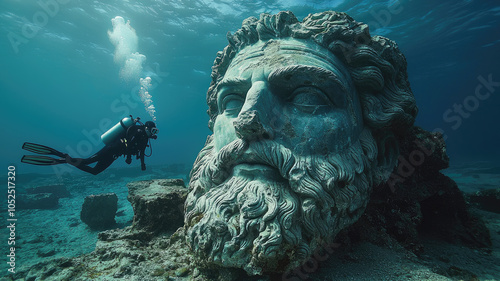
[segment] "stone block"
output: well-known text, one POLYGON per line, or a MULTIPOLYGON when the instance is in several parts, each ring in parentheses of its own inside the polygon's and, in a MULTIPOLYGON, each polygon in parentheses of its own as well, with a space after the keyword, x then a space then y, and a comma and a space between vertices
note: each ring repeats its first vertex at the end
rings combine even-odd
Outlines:
POLYGON ((184 215, 183 210, 185 201, 188 191, 182 179, 160 179, 134 182, 128 184, 129 191, 128 200, 132 204, 134 211, 133 227, 147 230, 155 233, 169 231, 174 231, 183 225, 184 215))
POLYGON ((114 218, 117 211, 117 206, 118 198, 115 193, 106 193, 108 194, 91 195, 86 197, 84 201, 80 215, 81 220, 88 225, 91 229, 98 230, 108 229, 114 226, 116 223, 114 218))

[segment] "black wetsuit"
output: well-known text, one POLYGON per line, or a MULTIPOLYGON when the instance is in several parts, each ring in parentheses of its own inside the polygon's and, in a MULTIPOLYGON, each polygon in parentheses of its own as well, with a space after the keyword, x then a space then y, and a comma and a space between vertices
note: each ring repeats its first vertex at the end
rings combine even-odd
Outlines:
POLYGON ((129 164, 131 163, 131 156, 136 154, 136 159, 141 159, 141 169, 145 171, 146 167, 144 161, 145 154, 145 150, 148 145, 149 138, 146 132, 145 126, 141 125, 132 125, 127 131, 125 147, 126 163, 129 164))
POLYGON ((107 145, 89 158, 72 158, 68 156, 66 158, 66 162, 86 172, 96 175, 98 174, 107 168, 119 157, 126 154, 126 163, 131 164, 131 155, 136 155, 137 159, 141 159, 141 169, 145 171, 146 167, 144 162, 145 150, 148 145, 148 136, 144 125, 134 125, 129 127, 126 133, 121 138, 117 139, 113 144, 107 145), (93 168, 87 165, 94 163, 97 162, 93 168))

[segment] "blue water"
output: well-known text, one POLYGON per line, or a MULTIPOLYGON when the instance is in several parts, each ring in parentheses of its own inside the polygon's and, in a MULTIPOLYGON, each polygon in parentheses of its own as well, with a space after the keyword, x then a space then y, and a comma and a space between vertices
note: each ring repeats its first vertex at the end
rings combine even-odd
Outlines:
MULTIPOLYGON (((119 76, 120 67, 113 61, 114 47, 106 33, 113 28, 110 20, 116 16, 122 16, 135 29, 138 39, 137 51, 147 56, 142 74, 152 76, 153 87, 150 91, 156 110, 156 116, 160 132, 158 140, 153 142, 154 155, 147 160, 147 164, 193 163, 208 134, 205 94, 210 82, 210 71, 216 53, 227 45, 226 32, 238 30, 243 19, 264 12, 275 13, 281 10, 292 10, 300 20, 310 13, 328 10, 345 11, 355 19, 370 24, 372 35, 380 34, 396 41, 407 58, 410 82, 420 110, 416 124, 430 130, 440 128, 447 136, 448 151, 452 164, 472 160, 494 160, 500 156, 498 114, 500 87, 482 87, 482 101, 474 97, 476 88, 481 84, 478 77, 500 82, 500 6, 498 1, 362 1, 284 1, 200 0, 178 1, 112 1, 52 0, 30 1, 1 0, 0 6, 0 91, 2 98, 0 105, 4 127, 1 143, 1 166, 16 165, 18 172, 36 172, 53 173, 52 168, 21 165, 22 143, 28 141, 45 144, 64 151, 77 153, 81 156, 88 156, 102 148, 98 136, 127 114, 142 117, 145 122, 149 117, 137 95, 137 84, 125 83, 119 76), (453 112, 454 105, 465 103, 466 112, 461 114, 453 112)), ((120 158, 113 166, 125 165, 120 158)))

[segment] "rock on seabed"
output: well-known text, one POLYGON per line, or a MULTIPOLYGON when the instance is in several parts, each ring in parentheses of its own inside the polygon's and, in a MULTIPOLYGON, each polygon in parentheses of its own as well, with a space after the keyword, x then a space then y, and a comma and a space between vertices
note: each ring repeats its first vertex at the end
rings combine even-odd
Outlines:
POLYGON ((129 194, 127 198, 132 205, 134 213, 133 227, 137 229, 143 229, 157 233, 167 231, 174 231, 183 225, 184 217, 183 210, 188 191, 182 179, 161 179, 159 180, 154 180, 133 182, 128 184, 129 194))
POLYGON ((81 220, 88 225, 91 229, 100 230, 108 229, 116 225, 115 218, 117 208, 118 198, 115 193, 105 193, 107 194, 90 195, 85 198, 82 207, 80 215, 81 220))

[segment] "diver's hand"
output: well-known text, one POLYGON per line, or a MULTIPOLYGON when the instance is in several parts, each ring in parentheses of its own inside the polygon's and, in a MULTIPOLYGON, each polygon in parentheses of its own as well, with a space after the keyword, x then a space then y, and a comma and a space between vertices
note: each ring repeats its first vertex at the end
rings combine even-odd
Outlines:
POLYGON ((146 170, 146 166, 143 162, 141 165, 141 169, 142 171, 146 170))

